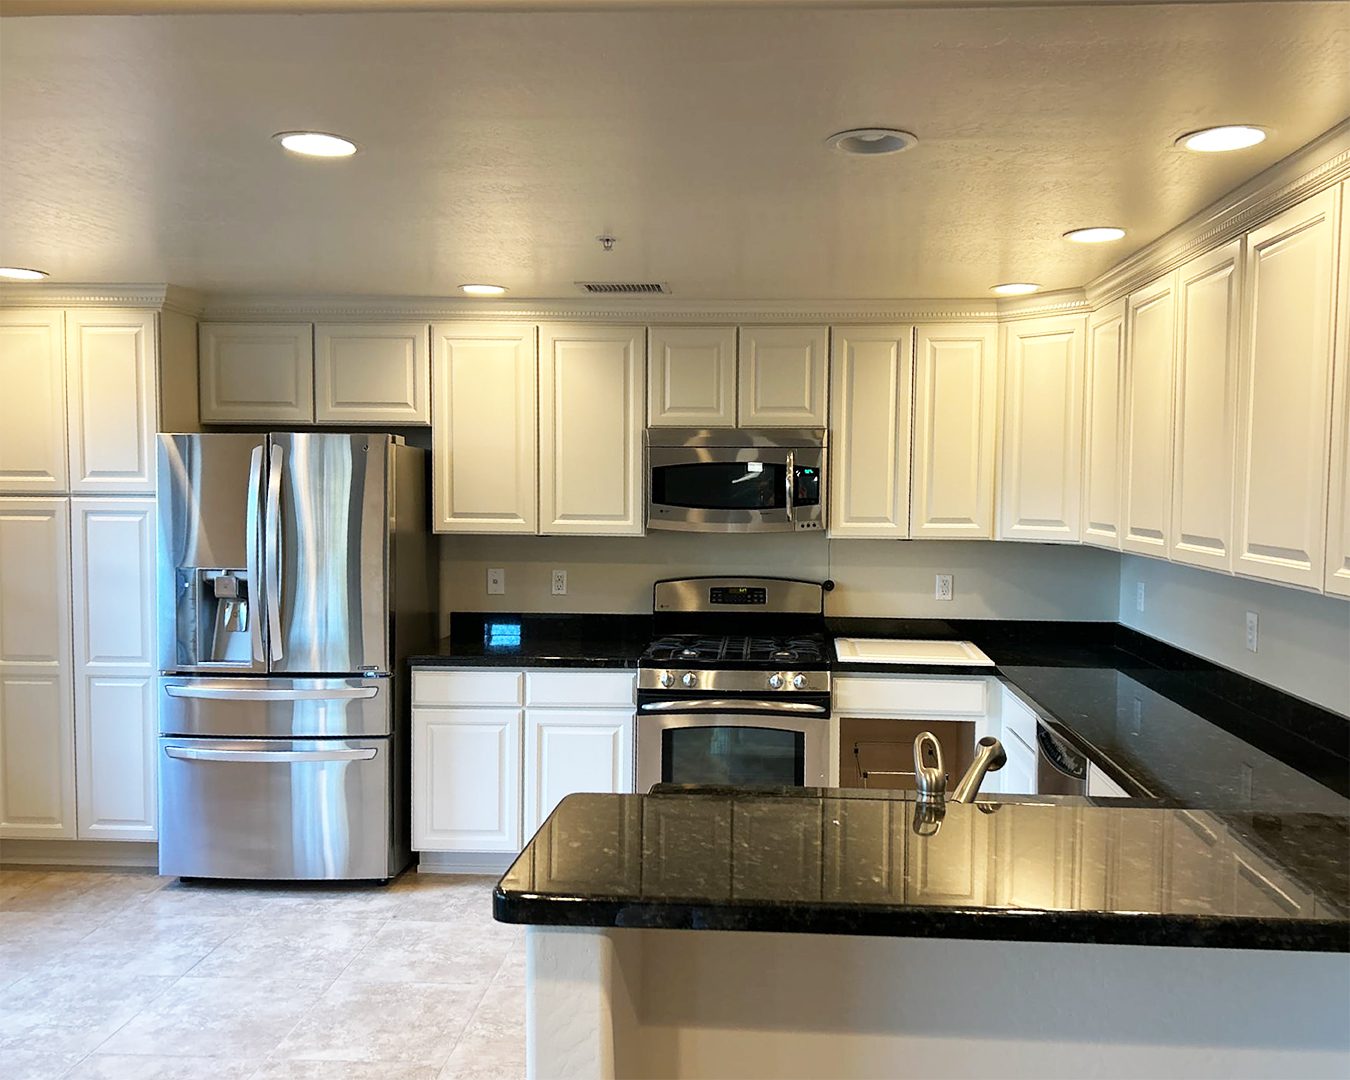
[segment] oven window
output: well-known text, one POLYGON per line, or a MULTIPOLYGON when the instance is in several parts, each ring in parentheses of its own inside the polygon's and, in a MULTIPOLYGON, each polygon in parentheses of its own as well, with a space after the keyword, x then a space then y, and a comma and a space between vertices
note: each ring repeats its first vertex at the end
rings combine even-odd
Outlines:
POLYGON ((799 732, 756 727, 712 726, 689 728, 669 728, 662 731, 662 782, 684 784, 801 786, 804 781, 805 736, 799 732))
POLYGON ((651 470, 651 497, 654 504, 687 508, 715 510, 769 510, 786 508, 786 465, 752 461, 720 463, 713 462, 658 466, 651 470))

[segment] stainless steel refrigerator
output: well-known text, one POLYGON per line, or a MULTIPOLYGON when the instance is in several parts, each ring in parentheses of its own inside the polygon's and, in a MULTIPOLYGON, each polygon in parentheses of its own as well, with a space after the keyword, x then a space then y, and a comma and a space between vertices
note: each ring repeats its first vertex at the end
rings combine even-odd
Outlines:
POLYGON ((159 446, 159 769, 160 873, 186 877, 256 879, 390 879, 410 860, 408 773, 409 722, 407 656, 428 646, 436 634, 437 578, 427 515, 427 453, 387 434, 162 434, 159 446))

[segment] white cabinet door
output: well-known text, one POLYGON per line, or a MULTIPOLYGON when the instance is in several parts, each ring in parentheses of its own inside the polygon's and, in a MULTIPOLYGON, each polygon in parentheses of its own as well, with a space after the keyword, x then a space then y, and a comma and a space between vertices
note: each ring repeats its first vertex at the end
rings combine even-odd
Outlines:
POLYGON ((649 426, 693 428, 728 428, 736 425, 736 327, 668 327, 654 326, 649 329, 647 381, 648 389, 647 422, 649 426))
POLYGON ((546 534, 640 535, 644 532, 643 419, 644 414, 645 328, 553 324, 540 327, 539 399, 540 403, 540 532, 546 534))
POLYGON ((69 500, 62 498, 0 498, 0 838, 72 838, 76 835, 74 729, 71 693, 71 649, 69 537, 69 500))
POLYGON ((517 324, 447 323, 433 326, 433 526, 437 532, 535 533, 538 526, 538 463, 536 328, 517 324))
POLYGON ((827 421, 827 328, 818 326, 742 327, 739 334, 738 423, 743 427, 824 428, 827 421))
POLYGON ((993 535, 993 518, 997 389, 997 328, 992 325, 935 325, 918 327, 915 367, 913 476, 910 531, 913 538, 949 538, 990 539, 993 535))
POLYGON ((516 852, 521 848, 522 712, 517 709, 418 709, 413 710, 412 787, 412 847, 416 850, 516 852))
POLYGON ((1175 400, 1175 432, 1169 553, 1172 560, 1216 570, 1229 570, 1231 563, 1232 494, 1241 297, 1242 241, 1236 240, 1187 264, 1177 272, 1177 338, 1175 400))
POLYGON ((1332 188, 1296 205, 1248 235, 1244 284, 1246 329, 1240 366, 1234 536, 1234 570, 1241 574, 1320 590, 1324 580, 1330 433, 1330 404, 1335 298, 1338 192, 1332 188))
POLYGON ((1350 597, 1350 384, 1350 313, 1350 181, 1341 183, 1340 253, 1339 263, 1340 295, 1333 384, 1332 459, 1324 590, 1329 594, 1350 597))
POLYGON ((1005 367, 1000 514, 1000 539, 1076 542, 1080 539, 1080 515, 1084 345, 1086 322, 1083 316, 1062 316, 1008 324, 1003 329, 1005 367))
POLYGON ((1085 543, 1112 548, 1120 548, 1121 492, 1125 363, 1125 303, 1122 299, 1095 312, 1089 317, 1086 344, 1082 538, 1085 543))
POLYGON ((201 323, 199 333, 199 370, 202 423, 257 423, 308 424, 315 420, 313 327, 310 323, 280 324, 201 323))
POLYGON ((831 338, 829 490, 829 533, 834 538, 863 537, 904 538, 909 537, 910 463, 913 374, 912 349, 913 325, 833 327, 831 338))
POLYGON ((95 311, 71 310, 66 314, 66 360, 69 433, 70 490, 75 493, 152 493, 155 489, 155 470, 157 318, 153 312, 95 311))
POLYGON ((0 438, 0 493, 33 494, 61 493, 67 490, 66 392, 64 354, 64 313, 60 310, 0 310, 0 438))
POLYGON ((155 668, 155 504, 153 499, 72 499, 72 531, 77 801, 78 835, 84 839, 152 840, 156 837, 155 668))
POLYGON ((1170 524, 1175 332, 1175 275, 1170 275, 1130 295, 1127 306, 1127 347, 1125 425, 1125 456, 1122 548, 1136 553, 1166 557, 1170 524))
POLYGON ((430 400, 429 327, 427 323, 379 323, 371 324, 317 324, 314 329, 315 422, 323 424, 430 425, 430 400))
POLYGON ((634 791, 634 714, 632 709, 539 709, 527 709, 525 716, 525 784, 524 813, 526 834, 531 836, 566 795, 580 792, 609 793, 634 791))

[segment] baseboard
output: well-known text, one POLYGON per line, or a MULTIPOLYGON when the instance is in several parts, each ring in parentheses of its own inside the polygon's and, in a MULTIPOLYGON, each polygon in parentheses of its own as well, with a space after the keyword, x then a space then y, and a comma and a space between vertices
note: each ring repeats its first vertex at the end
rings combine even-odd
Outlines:
POLYGON ((507 870, 516 857, 512 854, 467 852, 420 852, 417 869, 419 873, 446 874, 501 875, 507 870))
POLYGON ((7 839, 0 842, 0 865, 66 866, 83 868, 158 869, 158 848, 155 842, 64 840, 39 840, 7 839))

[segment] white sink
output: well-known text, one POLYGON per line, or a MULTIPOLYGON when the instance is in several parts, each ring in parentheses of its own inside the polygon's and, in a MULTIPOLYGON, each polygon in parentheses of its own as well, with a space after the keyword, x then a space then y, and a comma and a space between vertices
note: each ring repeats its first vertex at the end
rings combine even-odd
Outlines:
POLYGON ((993 666, 993 661, 969 641, 899 639, 838 638, 834 641, 838 661, 850 663, 916 664, 966 666, 993 666))

